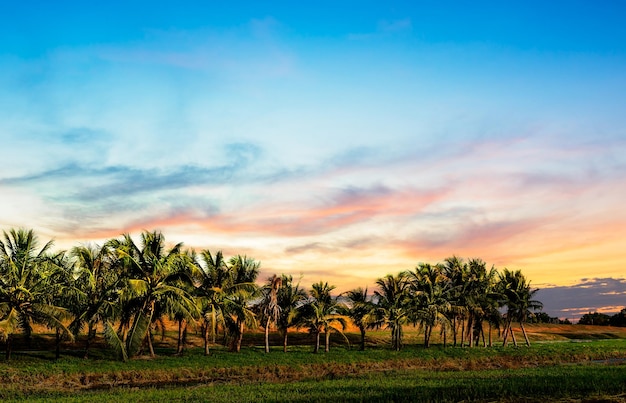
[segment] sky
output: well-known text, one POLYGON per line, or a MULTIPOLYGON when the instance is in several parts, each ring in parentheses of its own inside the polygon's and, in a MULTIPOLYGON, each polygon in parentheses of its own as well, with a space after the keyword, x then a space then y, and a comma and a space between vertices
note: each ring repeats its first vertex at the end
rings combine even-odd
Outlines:
POLYGON ((59 1, 4 2, 0 16, 0 229, 33 228, 44 242, 53 238, 58 249, 157 229, 172 243, 182 242, 190 248, 249 255, 262 262, 262 279, 274 273, 292 274, 305 285, 326 280, 341 292, 360 285, 373 288, 376 278, 414 268, 420 262, 437 263, 452 255, 481 259, 498 268, 520 269, 536 288, 547 313, 573 319, 589 311, 616 312, 626 305, 626 30, 624 2, 532 1, 519 2, 373 1, 260 2, 224 1, 59 1))

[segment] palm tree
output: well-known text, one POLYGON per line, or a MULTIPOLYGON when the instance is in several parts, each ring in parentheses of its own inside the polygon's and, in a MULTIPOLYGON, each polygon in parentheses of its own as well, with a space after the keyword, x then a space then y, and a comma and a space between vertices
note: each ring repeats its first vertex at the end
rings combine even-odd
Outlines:
POLYGON ((282 275, 281 285, 277 292, 277 302, 280 309, 280 314, 276 324, 283 337, 283 351, 287 353, 288 333, 289 328, 298 326, 298 309, 305 303, 307 296, 306 291, 300 287, 299 283, 294 285, 292 276, 282 275))
POLYGON ((406 273, 401 273, 396 276, 388 275, 375 281, 379 288, 374 292, 375 298, 375 308, 373 312, 373 316, 375 320, 374 324, 378 327, 383 326, 391 330, 392 348, 398 352, 402 347, 403 335, 403 325, 409 322, 411 311, 409 293, 409 284, 406 273))
POLYGON ((346 320, 339 314, 342 308, 337 299, 331 296, 331 292, 335 289, 335 286, 321 281, 312 285, 310 292, 310 298, 301 308, 301 323, 307 326, 315 338, 314 354, 319 352, 320 342, 320 335, 323 330, 325 334, 325 352, 328 352, 330 347, 330 338, 331 332, 336 332, 342 335, 346 325, 346 320))
POLYGON ((28 339, 32 333, 32 324, 36 323, 45 325, 50 328, 57 329, 71 338, 71 333, 62 322, 70 317, 68 311, 53 303, 52 297, 57 294, 51 279, 55 278, 58 267, 47 253, 53 244, 51 240, 38 250, 38 239, 33 230, 17 229, 11 229, 8 233, 3 231, 4 241, 0 241, 0 330, 6 341, 6 359, 10 361, 14 334, 21 330, 28 339))
POLYGON ((176 312, 184 317, 189 321, 193 321, 196 311, 196 307, 192 297, 185 288, 183 284, 192 282, 193 272, 196 268, 186 254, 181 252, 182 243, 176 244, 166 252, 164 236, 159 232, 152 232, 144 231, 141 235, 141 243, 138 247, 130 236, 125 234, 122 240, 113 240, 112 244, 122 259, 129 276, 127 287, 121 296, 124 303, 122 322, 122 326, 126 331, 125 342, 126 352, 132 355, 139 351, 142 341, 147 344, 151 356, 155 356, 150 328, 163 314, 176 312))
POLYGON ((281 309, 280 305, 278 303, 278 291, 282 284, 282 277, 274 275, 269 278, 267 283, 263 290, 263 297, 259 305, 262 317, 265 323, 264 327, 265 335, 265 352, 270 353, 269 338, 269 331, 271 324, 277 324, 280 317, 281 309))
POLYGON ((480 259, 469 259, 467 266, 467 278, 464 280, 466 285, 464 291, 467 311, 469 314, 467 330, 467 334, 470 347, 478 345, 480 337, 482 336, 483 346, 486 346, 483 327, 483 323, 489 313, 493 318, 493 300, 495 295, 493 291, 493 287, 495 283, 495 277, 497 273, 494 267, 487 271, 485 262, 480 259))
POLYGON ((218 322, 223 323, 222 306, 225 295, 229 292, 232 285, 230 274, 222 253, 220 250, 213 256, 209 250, 207 249, 201 251, 199 257, 195 259, 200 268, 199 272, 200 276, 195 292, 199 301, 200 312, 204 322, 203 327, 204 350, 205 355, 209 355, 209 336, 212 336, 212 343, 216 343, 216 337, 218 322))
POLYGON ((448 291, 450 306, 447 315, 453 334, 453 345, 457 346, 459 329, 461 330, 461 345, 464 344, 465 327, 464 325, 467 314, 467 304, 465 291, 467 286, 466 281, 468 268, 466 263, 461 259, 455 256, 446 259, 442 265, 443 272, 448 281, 449 293, 448 291))
POLYGON ((348 307, 346 310, 346 314, 359 329, 360 331, 360 350, 365 351, 365 343, 366 329, 371 326, 372 322, 371 313, 374 307, 369 298, 368 297, 368 289, 359 287, 345 293, 344 296, 348 301, 348 307))
POLYGON ((445 330, 448 325, 448 320, 446 314, 450 309, 448 281, 441 266, 424 263, 420 263, 416 268, 414 272, 408 272, 407 275, 410 286, 410 292, 414 311, 412 314, 414 322, 419 322, 424 329, 424 347, 429 348, 433 328, 437 325, 442 325, 442 330, 445 336, 445 330))
POLYGON ((252 258, 245 256, 238 255, 232 257, 229 262, 229 268, 232 278, 232 287, 229 293, 224 297, 222 309, 225 324, 231 338, 231 351, 240 352, 245 326, 253 328, 257 326, 256 316, 250 306, 250 301, 257 295, 258 291, 255 281, 258 276, 260 266, 260 262, 256 261, 252 258))
POLYGON ((501 304, 507 306, 503 345, 506 345, 508 340, 507 336, 510 334, 515 346, 518 346, 512 328, 512 322, 514 319, 518 321, 524 336, 527 346, 531 345, 524 327, 524 323, 533 310, 540 310, 544 305, 539 301, 531 299, 538 290, 531 290, 530 284, 520 270, 515 271, 511 271, 505 268, 500 275, 498 287, 501 297, 501 304))
POLYGON ((87 334, 84 358, 88 358, 90 345, 96 334, 96 324, 101 323, 111 327, 111 322, 118 316, 119 304, 119 295, 125 279, 116 255, 109 245, 100 246, 96 245, 78 246, 73 248, 70 253, 75 261, 75 280, 76 298, 73 298, 70 308, 75 317, 69 327, 76 337, 87 324, 87 334))

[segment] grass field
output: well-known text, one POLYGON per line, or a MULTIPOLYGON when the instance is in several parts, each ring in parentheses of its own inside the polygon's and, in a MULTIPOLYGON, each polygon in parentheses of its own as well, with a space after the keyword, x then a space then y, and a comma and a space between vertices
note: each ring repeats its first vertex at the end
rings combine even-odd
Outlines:
MULTIPOLYGON (((188 348, 183 356, 175 356, 172 334, 157 343, 157 358, 142 357, 125 363, 112 360, 106 349, 97 349, 88 361, 64 347, 61 359, 55 361, 51 352, 33 349, 19 351, 11 362, 0 361, 0 400, 26 399, 31 400, 105 401, 206 400, 221 402, 268 401, 452 401, 467 400, 514 401, 544 401, 548 399, 592 399, 607 401, 626 401, 626 329, 570 325, 528 325, 533 343, 531 347, 507 347, 443 348, 439 345, 424 350, 417 329, 407 329, 407 347, 401 352, 390 351, 387 332, 371 332, 367 350, 363 352, 348 348, 337 339, 329 353, 312 354, 308 335, 293 334, 294 344, 285 355, 277 346, 269 355, 263 352, 261 334, 249 334, 241 354, 231 353, 220 347, 213 348, 211 356, 205 357, 199 347, 188 348)), ((46 338, 33 341, 34 348, 46 347, 46 338)))

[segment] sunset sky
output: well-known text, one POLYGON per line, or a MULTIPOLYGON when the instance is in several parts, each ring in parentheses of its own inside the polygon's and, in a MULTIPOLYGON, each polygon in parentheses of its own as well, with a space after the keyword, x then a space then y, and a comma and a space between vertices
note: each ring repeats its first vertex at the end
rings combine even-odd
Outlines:
POLYGON ((0 16, 0 229, 34 228, 43 242, 53 238, 58 249, 159 228, 169 240, 197 249, 223 250, 227 255, 246 254, 262 261, 262 279, 275 272, 302 276, 303 285, 322 280, 338 285, 338 291, 374 284, 375 278, 415 267, 418 262, 438 263, 448 256, 479 257, 498 268, 521 269, 540 291, 549 314, 572 318, 591 310, 614 312, 626 306, 626 5, 622 2, 532 1, 518 2, 376 2, 364 1, 262 2, 58 1, 26 1, 3 4, 0 16))

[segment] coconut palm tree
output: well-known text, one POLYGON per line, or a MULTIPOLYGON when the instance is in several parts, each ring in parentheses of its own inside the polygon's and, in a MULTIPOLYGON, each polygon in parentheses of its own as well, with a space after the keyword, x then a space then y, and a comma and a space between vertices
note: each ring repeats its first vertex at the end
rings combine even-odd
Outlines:
POLYGON ((415 270, 406 274, 410 285, 409 290, 412 302, 412 320, 420 323, 424 330, 424 347, 429 348, 433 329, 438 325, 441 325, 444 333, 448 325, 448 319, 446 314, 450 309, 451 305, 449 299, 449 283, 441 266, 424 263, 420 263, 415 270))
POLYGON ((501 297, 502 306, 507 306, 503 341, 503 345, 507 345, 509 333, 515 346, 518 346, 512 328, 512 321, 517 320, 523 333, 527 346, 531 345, 524 327, 524 323, 533 310, 540 310, 543 306, 542 302, 532 299, 537 289, 532 290, 530 284, 520 270, 512 271, 505 268, 500 275, 498 287, 501 297))
POLYGON ((409 282, 406 273, 400 273, 396 276, 388 275, 375 281, 379 288, 374 292, 375 306, 373 313, 374 322, 375 326, 379 327, 383 326, 391 331, 392 348, 397 351, 401 350, 403 339, 403 326, 409 322, 411 313, 411 309, 409 293, 409 282))
POLYGON ((308 328, 315 338, 314 353, 319 352, 320 342, 320 335, 323 330, 325 334, 325 352, 328 352, 330 347, 330 336, 332 332, 338 333, 345 337, 343 331, 346 325, 346 321, 340 314, 343 307, 336 298, 332 297, 331 292, 335 289, 335 285, 330 285, 326 282, 321 281, 312 285, 309 300, 300 308, 301 314, 300 321, 308 328))
POLYGON ((374 306, 368 297, 368 290, 358 287, 343 294, 344 298, 346 298, 348 302, 345 313, 359 329, 360 333, 360 350, 365 351, 365 343, 366 329, 372 326, 372 318, 371 314, 374 306))
POLYGON ((250 305, 251 300, 258 295, 258 288, 255 283, 259 273, 260 263, 252 258, 245 256, 238 255, 232 257, 229 261, 229 268, 232 284, 231 288, 224 298, 222 308, 224 322, 231 338, 231 351, 239 352, 241 348, 241 344, 244 332, 246 326, 254 328, 257 327, 257 323, 256 316, 250 305))
POLYGON ((106 244, 102 246, 96 245, 85 245, 72 248, 70 254, 75 262, 75 282, 76 297, 72 299, 69 308, 75 316, 69 327, 76 338, 86 324, 87 334, 84 358, 88 357, 91 342, 96 334, 96 327, 98 323, 107 324, 110 328, 113 320, 119 315, 119 295, 126 279, 121 270, 120 261, 110 245, 106 244))
POLYGON ((298 311, 302 305, 306 302, 307 294, 305 290, 301 288, 299 283, 294 285, 292 275, 282 275, 281 284, 277 292, 277 302, 280 309, 280 314, 276 324, 278 329, 282 335, 283 339, 283 351, 287 353, 288 336, 288 332, 290 328, 298 326, 298 311))
POLYGON ((280 305, 278 303, 278 291, 282 284, 282 277, 274 275, 269 278, 267 284, 263 287, 262 292, 263 297, 259 304, 260 311, 262 319, 265 323, 264 325, 265 337, 265 352, 270 353, 269 338, 269 331, 272 324, 276 325, 280 317, 281 309, 280 305))
POLYGON ((449 283, 449 296, 450 308, 447 313, 448 320, 451 325, 453 340, 453 345, 457 347, 459 331, 461 329, 461 337, 460 344, 464 344, 465 327, 464 325, 468 311, 465 291, 467 286, 466 281, 468 268, 466 263, 460 258, 453 256, 444 260, 442 264, 443 272, 449 283))
POLYGON ((182 253, 182 243, 176 244, 170 249, 166 251, 164 235, 156 231, 151 232, 145 231, 141 235, 141 242, 139 247, 127 233, 122 239, 111 241, 129 274, 127 285, 121 296, 123 304, 122 327, 125 331, 124 341, 126 348, 126 353, 131 355, 138 352, 143 341, 147 345, 151 356, 155 356, 150 328, 163 314, 176 312, 184 317, 189 321, 193 321, 197 309, 193 299, 183 284, 192 282, 193 272, 196 268, 186 254, 182 253))
POLYGON ((11 229, 8 233, 3 230, 4 240, 0 240, 0 332, 6 340, 6 360, 11 359, 13 335, 21 331, 28 339, 32 333, 32 325, 38 323, 57 330, 71 338, 71 333, 63 322, 69 318, 69 312, 60 306, 54 304, 52 297, 56 295, 57 291, 52 281, 57 275, 58 267, 48 252, 52 245, 52 240, 39 249, 38 239, 33 230, 17 229, 11 229))
POLYGON ((224 324, 223 320, 222 307, 223 301, 226 294, 231 291, 232 283, 230 273, 223 255, 222 251, 218 251, 215 256, 207 249, 200 251, 200 255, 195 258, 196 263, 200 269, 198 272, 200 276, 195 292, 203 321, 203 334, 205 355, 209 355, 209 338, 211 335, 213 345, 216 341, 218 323, 224 324))

